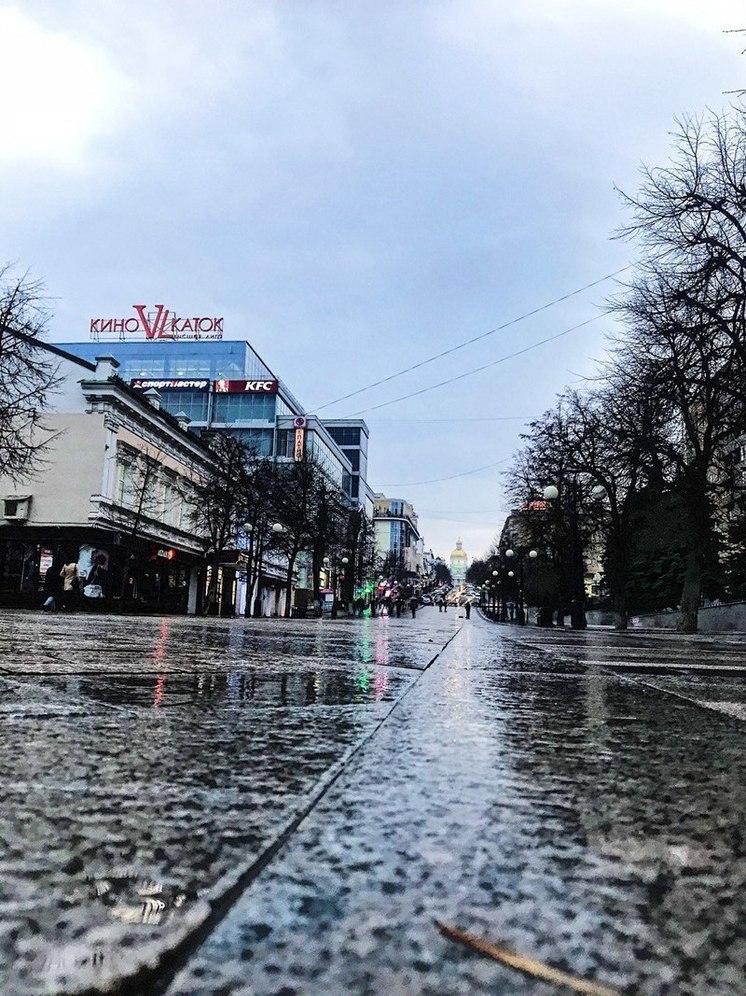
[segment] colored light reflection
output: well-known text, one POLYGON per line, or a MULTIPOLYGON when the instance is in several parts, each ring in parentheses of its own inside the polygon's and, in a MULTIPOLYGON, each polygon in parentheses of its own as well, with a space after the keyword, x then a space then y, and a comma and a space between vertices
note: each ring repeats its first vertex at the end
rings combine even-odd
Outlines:
POLYGON ((374 679, 374 697, 377 702, 382 700, 385 696, 388 690, 389 684, 389 673, 381 668, 375 672, 374 679))
POLYGON ((371 672, 366 666, 360 666, 355 673, 355 682, 359 689, 364 692, 367 692, 370 686, 371 678, 371 672))
POLYGON ((166 646, 169 634, 170 623, 170 619, 163 619, 161 623, 159 636, 156 642, 153 653, 153 657, 156 662, 162 661, 166 654, 166 646))
POLYGON ((165 683, 166 679, 165 675, 159 675, 156 682, 153 703, 153 709, 156 710, 160 708, 165 696, 165 683))

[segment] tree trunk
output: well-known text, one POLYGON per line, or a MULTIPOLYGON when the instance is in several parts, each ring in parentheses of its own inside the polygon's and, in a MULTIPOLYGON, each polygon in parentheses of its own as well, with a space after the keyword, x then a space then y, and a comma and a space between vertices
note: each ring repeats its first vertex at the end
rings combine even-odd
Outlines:
POLYGON ((219 552, 216 551, 213 558, 212 568, 209 587, 206 594, 205 605, 203 611, 204 615, 218 614, 217 600, 218 574, 220 561, 219 552), (212 610, 214 605, 214 613, 212 610))
POLYGON ((679 630, 683 632, 697 632, 698 626, 698 614, 701 585, 701 565, 696 544, 692 543, 688 553, 681 598, 681 607, 679 625, 679 630))
POLYGON ((254 581, 254 538, 251 534, 249 540, 247 547, 247 561, 246 584, 244 615, 246 618, 250 618, 252 614, 253 593, 254 581))
POLYGON ((288 555, 288 566, 286 576, 286 601, 284 617, 287 618, 291 618, 292 611, 291 604, 292 578, 294 568, 294 564, 297 554, 288 555))
POLYGON ((613 593, 614 628, 616 630, 626 630, 628 627, 628 615, 626 605, 626 599, 624 591, 613 593))

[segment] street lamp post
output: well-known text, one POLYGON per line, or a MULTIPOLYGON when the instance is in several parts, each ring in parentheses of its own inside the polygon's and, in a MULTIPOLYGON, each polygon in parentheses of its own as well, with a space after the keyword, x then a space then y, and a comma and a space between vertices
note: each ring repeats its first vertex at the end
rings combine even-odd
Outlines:
MULTIPOLYGON (((286 584, 286 602, 284 615, 286 619, 291 617, 291 589, 292 581, 288 576, 286 584)), ((271 531, 275 538, 277 538, 285 532, 284 526, 279 522, 275 522, 271 527, 271 531)), ((279 616, 279 606, 277 606, 277 610, 275 614, 279 616)))
MULTIPOLYGON (((570 607, 571 627, 575 629, 587 629, 587 622, 585 612, 585 589, 583 571, 583 553, 580 542, 579 531, 578 500, 578 482, 574 476, 570 481, 570 496, 571 504, 569 509, 570 543, 570 565, 571 581, 570 585, 571 601, 570 607)), ((544 499, 551 502, 558 499, 560 495, 559 489, 554 485, 550 485, 544 488, 544 499)), ((560 505, 560 515, 564 519, 564 508, 560 505)), ((563 620, 558 620, 558 624, 563 624, 563 620)))
MULTIPOLYGON (((519 575, 518 588, 518 592, 517 621, 519 625, 526 625, 526 616, 524 606, 524 578, 523 547, 518 547, 517 551, 519 575)), ((516 552, 511 549, 506 549, 505 554, 506 558, 511 559, 516 556, 516 552)), ((536 550, 530 549, 527 554, 531 559, 535 559, 538 555, 536 550)), ((514 576, 512 570, 508 576, 514 576)))
MULTIPOLYGON (((348 606, 351 600, 350 593, 350 587, 348 581, 348 575, 347 566, 349 563, 349 558, 345 556, 341 558, 342 572, 340 576, 341 587, 343 602, 343 607, 348 606)), ((347 608, 347 612, 349 615, 349 608, 347 608)))

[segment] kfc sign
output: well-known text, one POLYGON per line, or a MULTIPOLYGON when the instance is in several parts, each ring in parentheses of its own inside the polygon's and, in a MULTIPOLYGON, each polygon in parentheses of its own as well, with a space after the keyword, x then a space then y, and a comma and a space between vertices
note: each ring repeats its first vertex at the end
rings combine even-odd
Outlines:
POLYGON ((181 318, 160 304, 152 311, 146 311, 146 305, 133 305, 136 316, 121 318, 103 318, 91 319, 89 325, 90 337, 98 342, 102 335, 106 338, 116 338, 123 342, 127 336, 143 334, 147 340, 161 339, 176 340, 223 339, 223 318, 203 317, 181 318))
POLYGON ((279 389, 277 380, 221 380, 214 381, 214 389, 215 393, 258 393, 277 394, 279 389))

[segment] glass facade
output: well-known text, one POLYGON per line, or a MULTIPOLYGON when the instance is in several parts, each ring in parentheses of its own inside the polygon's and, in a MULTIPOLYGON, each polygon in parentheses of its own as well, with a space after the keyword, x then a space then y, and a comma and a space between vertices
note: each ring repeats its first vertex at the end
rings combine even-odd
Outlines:
POLYGON ((268 457, 273 455, 273 443, 274 431, 271 429, 255 428, 248 428, 244 429, 231 429, 230 434, 236 437, 252 449, 256 456, 268 457))
POLYGON ((352 499, 359 500, 365 500, 365 483, 367 479, 368 429, 363 420, 325 420, 324 424, 326 429, 352 465, 352 472, 349 492, 352 499))
POLYGON ((241 421, 262 421, 273 422, 276 414, 276 395, 250 394, 216 394, 213 402, 212 423, 229 424, 241 421))
POLYGON ((209 393, 205 391, 170 391, 165 389, 160 391, 162 407, 171 414, 185 413, 192 422, 198 423, 207 422, 209 415, 209 393))
MULTIPOLYGON (((304 409, 247 342, 235 340, 206 341, 131 340, 119 341, 69 343, 59 344, 67 351, 93 363, 97 357, 114 356, 120 364, 116 374, 127 384, 138 379, 183 381, 204 378, 209 382, 205 391, 191 390, 192 385, 156 385, 164 409, 174 415, 184 411, 191 421, 190 430, 214 429, 229 432, 250 445, 258 455, 293 460, 295 453, 295 433, 290 420, 304 413, 304 409), (280 392, 238 391, 215 392, 212 382, 218 380, 238 381, 269 380, 278 382, 280 392)), ((355 498, 366 492, 360 482, 366 478, 368 433, 364 423, 340 420, 328 426, 311 416, 307 427, 305 445, 306 455, 317 462, 344 493, 355 498)))

